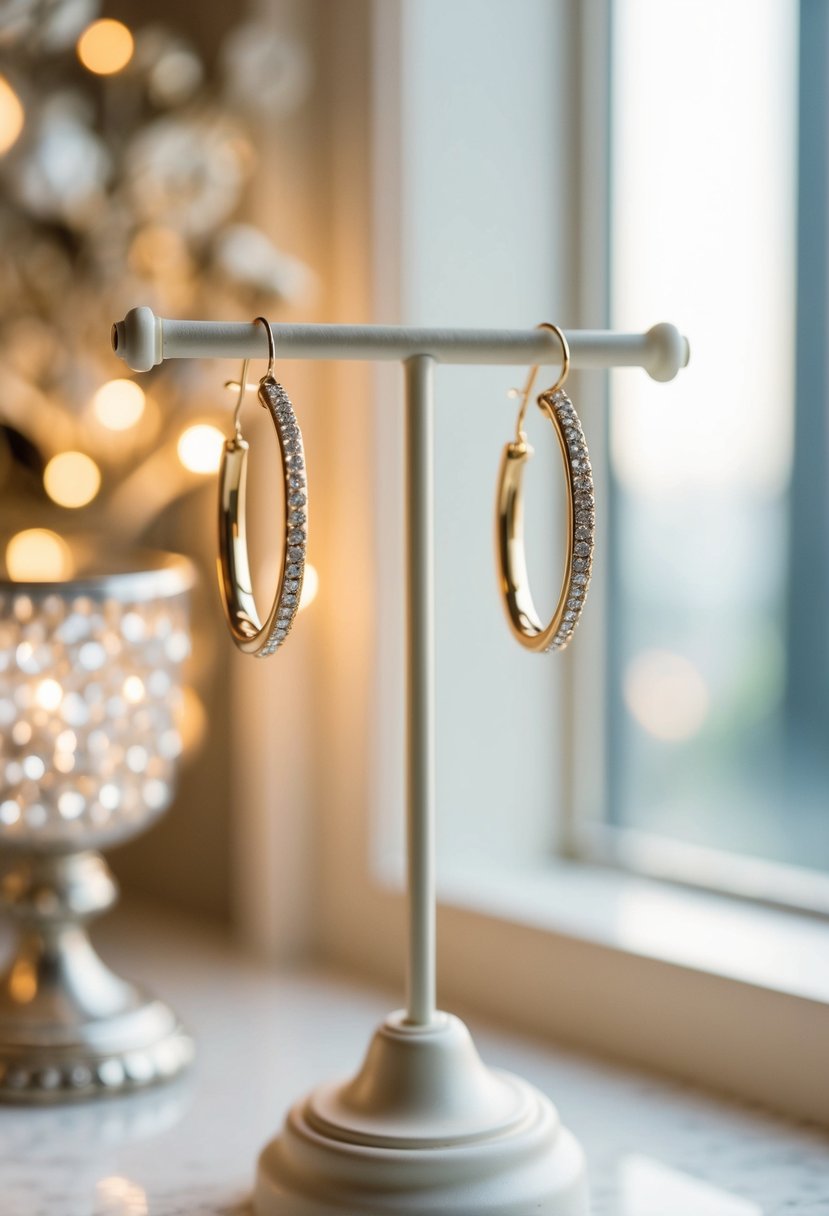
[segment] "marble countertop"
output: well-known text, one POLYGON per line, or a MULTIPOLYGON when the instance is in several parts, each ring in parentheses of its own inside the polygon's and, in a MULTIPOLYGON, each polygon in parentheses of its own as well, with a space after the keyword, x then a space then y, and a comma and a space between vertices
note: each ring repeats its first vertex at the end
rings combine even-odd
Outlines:
MULTIPOLYGON (((176 1084, 131 1097, 41 1110, 0 1108, 0 1216, 246 1216, 257 1151, 277 1131, 287 1105, 318 1082, 348 1073, 357 1066, 373 1029, 395 1003, 389 995, 332 975, 275 973, 244 959, 228 943, 202 929, 135 913, 111 920, 99 939, 104 956, 124 974, 146 983, 174 1004, 198 1038, 199 1056, 192 1074, 176 1084)), ((524 1075, 549 1094, 589 1155, 593 1216, 829 1216, 829 1138, 820 1130, 794 1124, 667 1081, 505 1033, 470 1021, 484 1059, 524 1075)))

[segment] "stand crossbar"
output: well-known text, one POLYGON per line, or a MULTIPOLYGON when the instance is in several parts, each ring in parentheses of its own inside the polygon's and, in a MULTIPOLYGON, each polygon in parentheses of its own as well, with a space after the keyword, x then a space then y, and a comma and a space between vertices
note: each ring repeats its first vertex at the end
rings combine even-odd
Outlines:
MULTIPOLYGON (((403 361, 423 353, 442 363, 519 365, 560 363, 561 350, 556 336, 547 329, 513 330, 481 330, 331 325, 274 325, 279 358, 379 361, 403 361)), ((112 327, 112 347, 134 371, 147 371, 168 358, 267 357, 267 342, 261 326, 251 323, 194 321, 157 318, 148 307, 135 308, 112 327)), ((586 330, 567 330, 573 368, 643 367, 655 380, 670 381, 689 360, 689 343, 672 324, 660 323, 644 333, 631 334, 586 330)))

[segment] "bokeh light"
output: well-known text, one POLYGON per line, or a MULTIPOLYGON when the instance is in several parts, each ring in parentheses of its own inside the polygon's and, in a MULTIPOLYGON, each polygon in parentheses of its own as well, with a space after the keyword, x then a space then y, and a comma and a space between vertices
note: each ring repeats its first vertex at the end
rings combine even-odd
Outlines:
POLYGON ((22 531, 14 535, 9 541, 6 548, 5 561, 9 578, 15 581, 59 581, 70 577, 73 572, 73 562, 70 548, 58 534, 46 529, 35 528, 22 531))
POLYGON ((204 704, 195 689, 190 686, 184 686, 180 703, 175 716, 180 749, 186 753, 198 750, 206 736, 208 724, 207 712, 204 704))
POLYGON ((5 77, 0 74, 0 155, 4 154, 14 145, 22 130, 25 119, 24 109, 17 95, 5 77))
POLYGON ((69 508, 80 508, 94 499, 100 487, 101 477, 97 464, 88 456, 83 453, 69 450, 54 457, 48 463, 44 472, 44 486, 49 497, 58 505, 69 508))
POLYGON ((186 241, 180 232, 173 228, 160 223, 144 225, 135 235, 129 248, 129 264, 138 274, 162 278, 172 276, 181 281, 193 272, 191 257, 186 241))
POLYGON ((97 1204, 102 1210, 123 1213, 123 1216, 147 1216, 148 1210, 147 1192, 139 1185, 126 1177, 113 1175, 100 1179, 96 1186, 96 1194, 97 1204))
POLYGON ((114 431, 123 431, 135 426, 141 418, 144 412, 146 400, 144 392, 136 382, 128 379, 114 379, 99 387, 93 398, 93 410, 99 421, 107 428, 114 431))
POLYGON ((699 731, 707 716, 710 704, 709 690, 700 672, 687 658, 671 652, 659 650, 647 650, 637 655, 627 667, 624 682, 624 696, 628 709, 643 729, 656 738, 667 741, 679 741, 689 739, 699 731))
POLYGON ((209 474, 218 471, 226 436, 216 427, 209 424, 196 424, 186 429, 179 438, 177 451, 182 465, 191 472, 199 474, 209 474))
POLYGON ((15 1003, 22 1005, 28 1004, 36 996, 38 988, 38 978, 32 961, 26 957, 16 960, 9 975, 8 983, 10 991, 15 1003))
POLYGON ((134 42, 131 32, 122 22, 106 18, 95 21, 89 25, 79 37, 76 48, 79 60, 88 70, 98 75, 112 75, 122 70, 131 60, 134 49, 134 42))
POLYGON ((63 689, 56 679, 46 678, 37 685, 34 695, 35 703, 41 708, 52 712, 57 709, 63 699, 63 689))
POLYGON ((125 680, 123 686, 123 693, 127 702, 134 705, 139 703, 144 699, 145 693, 145 687, 143 682, 139 676, 132 675, 125 680))

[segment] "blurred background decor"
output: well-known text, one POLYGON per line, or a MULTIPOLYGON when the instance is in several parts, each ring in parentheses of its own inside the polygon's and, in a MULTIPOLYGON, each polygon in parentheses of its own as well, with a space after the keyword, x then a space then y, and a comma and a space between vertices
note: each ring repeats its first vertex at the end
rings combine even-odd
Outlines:
MULTIPOLYGON (((206 362, 185 362, 158 375, 132 380, 107 349, 110 321, 135 301, 151 304, 161 315, 278 316, 289 302, 307 300, 314 284, 310 270, 249 219, 249 193, 265 134, 303 103, 311 82, 310 60, 301 41, 244 11, 202 14, 185 6, 123 4, 102 6, 94 0, 20 0, 0 6, 0 387, 0 554, 11 579, 66 578, 66 539, 81 531, 107 542, 183 547, 207 573, 193 613, 199 642, 184 703, 184 745, 187 760, 203 744, 213 689, 227 681, 225 653, 217 647, 218 632, 200 625, 213 591, 212 557, 200 551, 205 503, 193 508, 191 492, 211 488, 226 419, 221 370, 206 362)), ((222 779, 212 780, 217 797, 222 797, 222 779)))
POLYGON ((19 932, 16 949, 0 977, 0 1098, 42 1102, 94 1096, 142 1086, 178 1073, 192 1058, 192 1043, 168 1006, 119 979, 100 961, 87 936, 86 923, 115 903, 117 888, 97 847, 117 844, 145 830, 170 804, 182 741, 180 730, 182 666, 188 656, 187 597, 194 571, 183 558, 138 553, 106 562, 97 541, 86 553, 66 545, 65 557, 77 573, 66 580, 0 582, 0 845, 6 858, 0 895, 19 932))

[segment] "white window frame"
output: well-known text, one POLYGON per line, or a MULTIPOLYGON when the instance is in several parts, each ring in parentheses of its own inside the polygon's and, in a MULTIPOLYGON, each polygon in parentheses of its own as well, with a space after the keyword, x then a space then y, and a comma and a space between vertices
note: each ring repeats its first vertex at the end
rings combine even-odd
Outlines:
MULTIPOLYGON (((829 1120, 829 1095, 817 1064, 829 1039, 829 987, 825 933, 812 918, 746 904, 579 861, 564 860, 527 871, 440 874, 439 989, 442 1005, 478 1011, 517 1027, 723 1089, 801 1117, 829 1120), (702 918, 707 932, 690 938, 685 928, 702 918)), ((376 508, 377 471, 399 443, 387 404, 374 406, 375 394, 396 392, 392 369, 343 364, 316 370, 316 390, 349 399, 349 411, 333 411, 314 430, 317 480, 327 488, 316 521, 322 590, 277 681, 256 684, 263 716, 253 724, 243 711, 254 676, 238 670, 238 769, 245 774, 238 825, 235 873, 240 925, 246 940, 282 961, 314 950, 326 962, 396 985, 403 979, 406 904, 398 882, 379 873, 372 854, 378 803, 389 786, 383 768, 400 758, 376 746, 378 721, 388 721, 389 706, 381 701, 384 672, 399 659, 379 637, 374 614, 378 547, 385 543, 376 508), (284 699, 296 697, 284 733, 268 731, 267 721, 284 721, 284 699), (328 597, 326 587, 351 589, 328 597)), ((332 216, 329 265, 335 285, 326 319, 356 322, 380 307, 385 321, 393 318, 402 191, 387 172, 400 144, 400 39, 406 3, 348 1, 329 9, 339 57, 353 66, 331 85, 329 179, 338 204, 332 216), (366 131, 385 163, 383 198, 372 198, 372 155, 366 131), (384 268, 378 282, 362 255, 369 248, 384 268)), ((606 77, 609 0, 589 0, 576 8, 581 82, 581 194, 588 199, 601 181, 607 102, 600 89, 606 77)), ((595 324, 606 297, 604 217, 583 207, 580 315, 595 324)), ((580 645, 571 675, 602 697, 601 625, 594 619, 591 645, 580 645)), ((576 704, 574 755, 597 745, 581 699, 576 704)), ((603 390, 597 379, 579 398, 587 414, 604 409, 603 390)), ((562 826, 562 853, 583 848, 573 822, 562 826)), ((580 800, 602 797, 598 787, 578 792, 580 800)), ((574 793, 574 770, 563 777, 574 793)))
MULTIPOLYGON (((829 875, 774 861, 702 846, 606 822, 604 808, 608 805, 607 766, 591 764, 591 757, 603 750, 604 719, 590 713, 590 707, 608 703, 606 651, 608 599, 603 577, 606 571, 599 565, 597 586, 593 587, 589 644, 579 648, 573 672, 583 696, 574 698, 575 716, 570 790, 564 804, 569 811, 561 825, 561 854, 566 857, 642 876, 810 914, 829 916, 829 875)), ((610 196, 608 148, 611 140, 610 29, 613 0, 592 1, 585 7, 581 53, 584 66, 581 123, 585 153, 582 198, 610 196)), ((583 279, 592 317, 604 310, 606 321, 609 296, 608 269, 611 262, 608 233, 602 216, 584 210, 590 221, 583 229, 582 251, 583 279)), ((605 450, 593 460, 598 494, 607 498, 605 450)))

